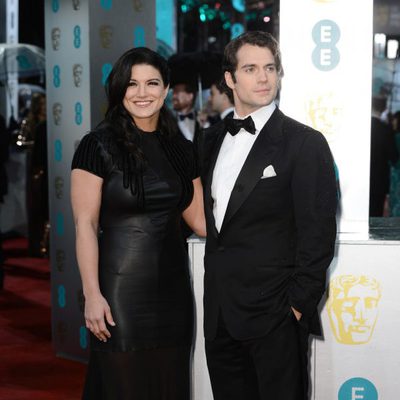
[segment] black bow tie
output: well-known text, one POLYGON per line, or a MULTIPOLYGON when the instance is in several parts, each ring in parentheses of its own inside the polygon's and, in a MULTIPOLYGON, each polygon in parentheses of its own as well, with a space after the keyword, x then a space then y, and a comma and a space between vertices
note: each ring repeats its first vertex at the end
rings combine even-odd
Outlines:
POLYGON ((191 119, 192 121, 194 118, 194 113, 192 112, 187 113, 189 114, 178 114, 178 117, 180 121, 182 121, 187 118, 191 119))
POLYGON ((251 117, 252 116, 249 116, 245 119, 240 119, 226 118, 225 121, 227 131, 233 136, 235 135, 239 132, 241 128, 245 129, 248 133, 255 134, 256 130, 254 122, 251 117))

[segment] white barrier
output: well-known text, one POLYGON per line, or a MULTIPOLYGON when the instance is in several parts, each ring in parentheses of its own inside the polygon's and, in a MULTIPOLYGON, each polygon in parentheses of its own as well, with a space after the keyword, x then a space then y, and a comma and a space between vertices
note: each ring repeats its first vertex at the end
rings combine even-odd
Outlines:
MULTIPOLYGON (((399 284, 400 280, 400 240, 387 241, 383 240, 339 240, 336 250, 336 255, 329 270, 329 299, 321 302, 322 311, 321 316, 325 340, 312 339, 310 355, 312 390, 310 400, 393 400, 399 398, 400 382, 398 378, 400 370, 400 320, 399 316, 400 308, 399 284)), ((193 370, 193 393, 192 400, 213 400, 205 358, 202 323, 203 317, 203 273, 204 241, 196 238, 189 239, 189 254, 191 260, 197 319, 196 336, 193 370)))

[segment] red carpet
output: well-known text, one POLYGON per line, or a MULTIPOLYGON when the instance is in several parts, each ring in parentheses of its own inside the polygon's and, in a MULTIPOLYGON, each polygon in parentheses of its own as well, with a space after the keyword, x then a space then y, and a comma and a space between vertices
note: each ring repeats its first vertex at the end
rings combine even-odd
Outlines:
POLYGON ((86 366, 78 362, 57 358, 54 353, 51 343, 50 288, 48 259, 26 258, 26 246, 23 241, 13 239, 5 242, 6 253, 10 256, 6 261, 4 289, 0 293, 0 400, 76 400, 80 399, 86 366))

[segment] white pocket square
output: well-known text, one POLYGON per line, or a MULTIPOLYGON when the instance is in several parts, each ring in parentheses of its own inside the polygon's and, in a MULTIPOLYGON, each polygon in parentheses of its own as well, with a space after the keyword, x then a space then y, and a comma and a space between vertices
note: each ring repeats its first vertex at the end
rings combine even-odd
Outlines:
POLYGON ((269 178, 274 177, 277 175, 275 171, 273 166, 272 165, 268 165, 264 170, 261 179, 269 178))

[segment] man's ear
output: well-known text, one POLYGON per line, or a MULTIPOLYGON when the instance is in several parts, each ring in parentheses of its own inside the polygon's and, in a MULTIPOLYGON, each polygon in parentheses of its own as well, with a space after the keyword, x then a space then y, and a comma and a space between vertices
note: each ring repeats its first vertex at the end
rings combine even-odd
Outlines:
POLYGON ((229 71, 225 71, 224 76, 227 87, 228 86, 232 91, 235 87, 234 80, 233 81, 232 75, 229 71))

